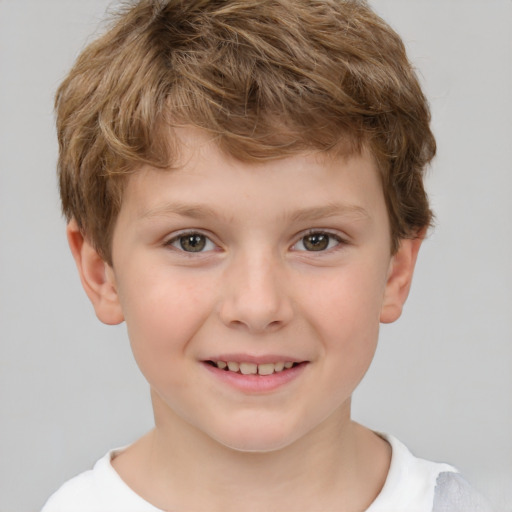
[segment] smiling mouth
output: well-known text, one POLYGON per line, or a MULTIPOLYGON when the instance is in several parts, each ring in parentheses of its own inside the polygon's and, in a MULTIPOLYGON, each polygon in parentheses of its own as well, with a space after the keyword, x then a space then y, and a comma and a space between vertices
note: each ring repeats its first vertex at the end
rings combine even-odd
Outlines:
POLYGON ((212 361, 210 360, 205 363, 224 371, 236 373, 244 375, 259 375, 264 376, 282 372, 302 364, 302 363, 287 361, 283 361, 272 363, 265 363, 259 364, 248 362, 218 361, 212 361))

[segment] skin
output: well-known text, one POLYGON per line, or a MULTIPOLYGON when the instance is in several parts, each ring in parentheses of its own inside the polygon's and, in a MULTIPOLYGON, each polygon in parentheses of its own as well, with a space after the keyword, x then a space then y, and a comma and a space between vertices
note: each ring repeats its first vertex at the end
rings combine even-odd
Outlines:
POLYGON ((373 159, 367 153, 346 158, 310 153, 257 164, 239 162, 226 155, 199 130, 180 129, 182 166, 170 172, 143 167, 129 178, 114 231, 112 247, 113 267, 105 263, 71 220, 67 235, 85 288, 100 320, 110 325, 126 321, 134 356, 150 385, 156 428, 113 460, 114 468, 133 490, 162 510, 343 510, 348 512, 365 510, 380 492, 389 469, 390 449, 384 440, 350 419, 350 397, 370 365, 377 345, 379 323, 397 320, 408 293, 421 239, 403 240, 397 254, 390 254, 390 229, 381 184, 373 159), (243 360, 269 358, 302 362, 295 377, 271 390, 243 390, 228 383, 205 362, 229 355, 243 360), (199 253, 183 250, 184 235, 194 234, 204 247, 199 253), (328 244, 312 251, 311 241, 320 234, 328 244))

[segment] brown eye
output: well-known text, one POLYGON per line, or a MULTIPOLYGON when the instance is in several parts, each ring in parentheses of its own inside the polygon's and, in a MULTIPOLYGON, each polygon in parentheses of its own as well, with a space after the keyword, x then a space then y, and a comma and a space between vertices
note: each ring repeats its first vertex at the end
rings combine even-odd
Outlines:
POLYGON ((215 251, 218 249, 217 245, 207 236, 200 232, 192 231, 187 232, 183 232, 170 239, 163 244, 166 246, 172 248, 178 253, 187 253, 190 255, 193 253, 205 253, 215 251))
POLYGON ((323 251, 329 247, 330 237, 328 234, 319 232, 320 233, 313 233, 303 237, 302 241, 304 248, 308 251, 323 251))
POLYGON ((211 241, 205 236, 199 233, 186 233, 188 234, 181 235, 170 241, 169 245, 171 245, 186 252, 201 252, 205 249, 211 249, 210 245, 213 245, 211 241))
POLYGON ((197 234, 192 234, 179 237, 179 244, 181 248, 185 251, 190 252, 199 252, 203 250, 206 245, 206 237, 202 235, 195 233, 197 234))

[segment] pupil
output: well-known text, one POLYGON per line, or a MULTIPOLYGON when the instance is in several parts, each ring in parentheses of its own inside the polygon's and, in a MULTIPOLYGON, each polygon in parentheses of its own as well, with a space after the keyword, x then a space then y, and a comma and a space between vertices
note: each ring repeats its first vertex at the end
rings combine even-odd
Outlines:
POLYGON ((198 234, 193 234, 191 235, 183 236, 180 240, 180 244, 183 250, 190 252, 199 252, 205 247, 206 243, 205 236, 198 234))
POLYGON ((314 251, 320 251, 326 249, 328 246, 329 240, 329 236, 320 232, 319 234, 315 234, 309 235, 304 238, 304 245, 307 250, 314 251))

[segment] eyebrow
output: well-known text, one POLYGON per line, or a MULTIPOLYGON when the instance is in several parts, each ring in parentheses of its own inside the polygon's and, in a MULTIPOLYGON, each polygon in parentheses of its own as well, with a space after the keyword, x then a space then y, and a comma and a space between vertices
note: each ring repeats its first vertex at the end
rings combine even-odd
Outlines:
MULTIPOLYGON (((308 207, 289 213, 284 212, 283 217, 292 222, 297 223, 308 221, 314 221, 337 216, 344 216, 362 220, 370 218, 370 215, 366 209, 358 205, 338 203, 333 203, 322 206, 316 207, 308 207)), ((177 215, 193 219, 200 220, 207 218, 217 218, 222 217, 222 213, 206 205, 174 202, 157 206, 142 213, 140 219, 151 219, 157 217, 164 217, 173 215, 177 215)))
POLYGON ((338 203, 332 203, 324 206, 305 208, 297 211, 288 216, 292 222, 313 221, 338 216, 343 216, 352 217, 356 219, 369 219, 370 217, 369 213, 361 206, 357 205, 338 203))
POLYGON ((162 217, 173 215, 178 215, 195 219, 203 219, 209 217, 214 217, 218 216, 218 212, 211 208, 205 205, 174 202, 170 203, 167 203, 148 210, 142 213, 141 219, 150 219, 156 217, 162 217))

